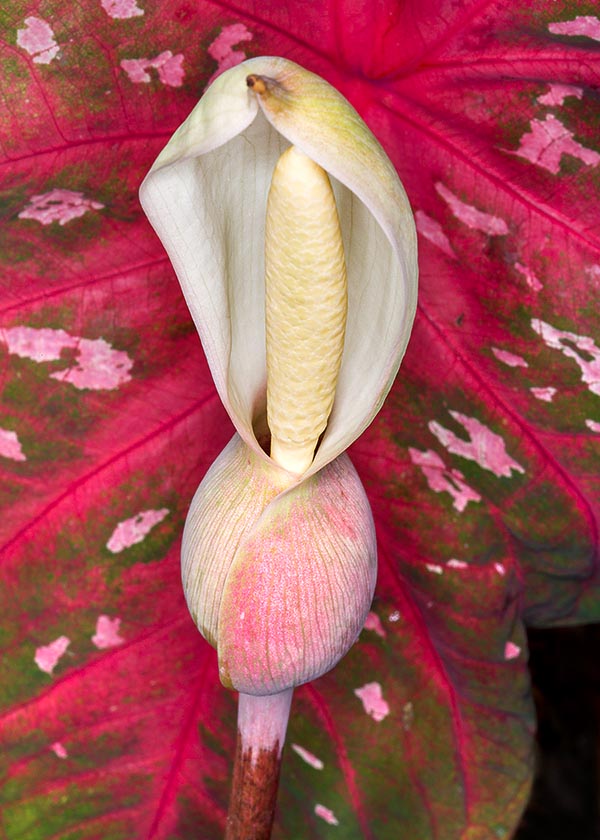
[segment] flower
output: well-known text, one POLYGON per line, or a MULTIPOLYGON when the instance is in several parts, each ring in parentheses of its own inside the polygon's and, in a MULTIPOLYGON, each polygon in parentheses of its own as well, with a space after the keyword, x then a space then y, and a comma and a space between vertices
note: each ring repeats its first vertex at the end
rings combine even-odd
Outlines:
POLYGON ((325 81, 286 59, 266 57, 248 60, 219 76, 158 157, 140 189, 142 205, 171 258, 200 337, 218 391, 237 433, 208 472, 190 506, 182 547, 182 573, 188 606, 203 635, 218 649, 221 681, 247 694, 271 694, 323 674, 346 652, 360 631, 371 602, 376 577, 376 548, 373 522, 362 485, 344 450, 361 434, 379 410, 395 376, 407 344, 415 311, 417 283, 416 238, 410 207, 395 170, 371 132, 347 101, 325 81), (269 187, 276 163, 290 145, 328 173, 337 206, 347 277, 347 316, 335 396, 316 450, 296 469, 285 469, 268 455, 267 390, 267 340, 265 332, 265 231, 269 187))

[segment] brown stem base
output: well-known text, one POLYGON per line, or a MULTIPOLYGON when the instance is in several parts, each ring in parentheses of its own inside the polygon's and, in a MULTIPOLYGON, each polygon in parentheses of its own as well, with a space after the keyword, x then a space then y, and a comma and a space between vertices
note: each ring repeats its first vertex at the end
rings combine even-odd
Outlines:
POLYGON ((280 694, 262 697, 240 694, 238 712, 238 727, 234 770, 225 836, 225 840, 269 840, 275 812, 281 760, 281 754, 286 732, 292 693, 290 689, 280 694))
POLYGON ((238 728, 234 773, 232 784, 230 807, 226 827, 225 840, 269 840, 271 833, 276 803, 280 769, 280 747, 278 743, 270 750, 261 748, 257 754, 250 748, 243 750, 241 733, 238 728))

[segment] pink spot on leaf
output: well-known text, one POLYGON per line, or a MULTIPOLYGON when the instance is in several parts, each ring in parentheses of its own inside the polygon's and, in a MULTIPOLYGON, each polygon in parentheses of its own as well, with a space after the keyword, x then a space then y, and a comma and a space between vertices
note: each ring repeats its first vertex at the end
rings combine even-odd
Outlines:
POLYGON ((570 97, 575 97, 580 100, 584 91, 580 88, 575 86, 562 84, 550 84, 548 92, 537 97, 537 101, 541 104, 549 106, 559 106, 563 104, 565 98, 570 97))
POLYGON ((372 682, 354 690, 354 694, 360 699, 363 705, 365 712, 377 722, 381 722, 390 712, 389 705, 383 698, 381 685, 376 682, 372 682))
POLYGON ((500 576, 504 576, 506 572, 505 566, 503 564, 499 563, 494 563, 494 567, 496 571, 500 576))
POLYGON ((539 280, 531 269, 521 263, 515 262, 515 269, 524 276, 528 286, 535 292, 541 291, 543 288, 543 284, 539 280))
POLYGON ((585 36, 600 41, 600 21, 597 17, 591 16, 578 16, 574 19, 570 21, 554 22, 548 25, 548 30, 554 34, 558 34, 574 36, 585 36))
POLYGON ((145 11, 138 6, 136 0, 101 0, 102 9, 113 19, 126 19, 143 15, 145 11))
POLYGON ((557 389, 553 387, 531 387, 530 390, 534 397, 542 401, 548 402, 552 402, 554 396, 557 392, 557 389))
POLYGON ((14 327, 6 329, 0 329, 0 340, 7 345, 9 353, 38 362, 46 362, 59 360, 63 349, 76 346, 77 339, 64 331, 46 328, 14 327))
POLYGON ((45 20, 34 16, 30 16, 24 19, 25 28, 17 30, 17 45, 23 49, 33 57, 33 63, 48 64, 59 54, 59 47, 55 40, 53 31, 51 27, 45 20))
POLYGON ((242 50, 234 50, 233 48, 243 42, 252 40, 253 34, 248 30, 244 24, 240 23, 225 26, 217 37, 208 47, 208 52, 211 57, 218 62, 218 67, 209 80, 208 84, 212 83, 216 77, 226 70, 238 65, 245 60, 246 56, 242 50))
POLYGON ((51 378, 70 383, 79 389, 104 390, 113 390, 131 379, 129 372, 134 363, 125 351, 117 351, 103 339, 90 340, 82 338, 78 340, 77 348, 79 353, 76 365, 66 370, 52 374, 51 378))
POLYGON ((504 364, 510 367, 521 367, 528 368, 528 362, 522 357, 505 350, 493 347, 492 346, 491 350, 495 357, 504 364))
POLYGON ((585 273, 595 281, 600 281, 600 265, 596 264, 591 265, 585 268, 585 273))
POLYGON ((0 456, 17 461, 25 461, 26 457, 22 450, 21 444, 17 436, 16 432, 0 428, 0 456))
POLYGON ((147 71, 151 69, 157 69, 159 81, 167 86, 180 87, 183 83, 184 73, 183 64, 184 56, 180 54, 175 55, 168 49, 152 59, 141 58, 137 59, 123 59, 120 64, 132 83, 147 83, 151 82, 151 76, 147 71))
POLYGON ((324 767, 324 763, 312 753, 304 748, 292 742, 291 746, 294 751, 308 764, 315 769, 322 770, 324 767))
POLYGON ((591 419, 586 419, 585 421, 585 425, 592 431, 596 433, 600 433, 600 422, 595 421, 591 419))
POLYGON ((453 498, 453 507, 460 512, 464 511, 469 502, 479 502, 482 498, 465 483, 463 474, 455 469, 448 470, 438 454, 430 450, 424 452, 409 447, 409 454, 413 463, 421 468, 430 488, 435 492, 448 492, 453 498))
POLYGON ((365 621, 364 625, 364 629, 374 631, 378 635, 383 638, 386 636, 386 632, 384 628, 378 615, 373 612, 369 612, 365 621))
POLYGON ((60 636, 53 642, 46 646, 42 646, 36 649, 34 660, 39 669, 45 673, 51 674, 59 661, 66 651, 71 641, 65 636, 60 636))
POLYGON ((129 372, 133 365, 133 361, 125 351, 116 350, 102 338, 93 340, 71 335, 62 330, 42 329, 19 326, 0 330, 0 342, 7 344, 9 353, 38 362, 46 362, 60 360, 63 349, 74 349, 78 354, 75 364, 63 370, 50 374, 50 378, 69 383, 79 389, 104 390, 113 390, 131 379, 129 372))
POLYGON ((541 320, 535 319, 531 323, 532 327, 542 338, 548 347, 559 350, 567 357, 575 361, 581 371, 583 381, 592 393, 600 396, 600 350, 591 337, 582 336, 568 331, 562 331, 541 320))
POLYGON ((418 210, 415 215, 416 225, 418 232, 425 238, 442 250, 449 257, 455 258, 455 254, 445 233, 440 223, 426 214, 422 211, 418 210))
POLYGON ((22 219, 31 219, 39 222, 44 225, 48 225, 56 221, 62 226, 74 219, 82 216, 90 210, 99 210, 105 206, 101 203, 85 197, 83 193, 64 189, 54 189, 46 193, 33 196, 28 206, 23 209, 17 216, 22 219))
POLYGON ((508 226, 504 220, 496 216, 484 212, 477 209, 473 206, 462 201, 455 195, 442 183, 438 182, 435 186, 437 192, 447 203, 455 217, 470 228, 478 230, 489 235, 504 235, 508 234, 508 226))
POLYGON ((316 804, 314 809, 314 813, 330 825, 339 825, 339 822, 335 816, 333 811, 320 804, 316 804))
POLYGON ((51 749, 58 758, 65 759, 69 756, 65 747, 60 742, 56 742, 51 745, 51 749))
POLYGON ((121 644, 125 641, 119 634, 121 619, 118 618, 112 619, 104 615, 100 615, 97 621, 95 634, 92 638, 93 644, 99 649, 105 649, 117 646, 121 644))
POLYGON ((522 136, 519 148, 514 154, 522 157, 554 174, 559 173, 562 156, 567 155, 574 157, 591 166, 600 163, 600 154, 583 146, 575 140, 573 134, 552 114, 546 116, 544 121, 532 120, 530 124, 531 131, 522 136))
POLYGON ((389 615, 388 620, 393 623, 397 622, 400 620, 401 616, 399 611, 395 610, 389 615))
POLYGON ((464 569, 468 568, 468 563, 454 558, 448 560, 446 564, 448 568, 460 569, 464 569))
POLYGON ((512 471, 524 473, 524 468, 507 454, 505 444, 502 438, 493 432, 478 420, 454 411, 450 411, 451 416, 464 427, 469 436, 469 441, 464 440, 435 421, 431 421, 428 425, 431 431, 448 451, 475 462, 482 468, 487 470, 499 477, 511 477, 512 471))
POLYGON ((140 512, 135 516, 121 522, 117 525, 106 545, 107 548, 113 553, 118 553, 135 544, 142 542, 147 535, 155 525, 162 521, 169 513, 169 509, 163 508, 158 510, 149 510, 140 512))
POLYGON ((508 641, 505 646, 504 655, 505 660, 511 660, 516 658, 520 655, 521 651, 520 647, 512 642, 508 641))

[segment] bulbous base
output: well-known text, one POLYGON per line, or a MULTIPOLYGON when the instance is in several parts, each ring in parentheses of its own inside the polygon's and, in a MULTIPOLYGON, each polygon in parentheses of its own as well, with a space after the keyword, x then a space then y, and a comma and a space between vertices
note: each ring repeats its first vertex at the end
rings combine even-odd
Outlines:
POLYGON ((376 578, 376 538, 371 512, 362 484, 348 456, 343 454, 314 475, 289 486, 290 476, 253 452, 236 434, 209 471, 192 501, 185 528, 182 550, 183 585, 190 611, 203 635, 218 649, 220 678, 224 685, 250 695, 274 694, 309 681, 330 670, 348 650, 360 632, 371 604, 376 578))

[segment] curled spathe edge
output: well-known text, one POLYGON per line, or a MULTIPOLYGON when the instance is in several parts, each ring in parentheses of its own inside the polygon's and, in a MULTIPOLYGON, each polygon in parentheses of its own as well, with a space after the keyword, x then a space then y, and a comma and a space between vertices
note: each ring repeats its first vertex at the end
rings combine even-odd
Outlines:
POLYGON ((416 307, 418 273, 416 235, 408 199, 391 162, 369 129, 345 98, 321 78, 283 58, 261 57, 243 62, 218 77, 158 157, 139 190, 142 206, 170 257, 198 331, 219 395, 240 437, 261 457, 270 461, 261 444, 266 434, 266 368, 264 298, 264 250, 266 202, 273 168, 282 151, 293 143, 329 173, 338 206, 348 272, 348 317, 344 352, 332 413, 311 466, 298 480, 317 472, 347 448, 372 421, 390 389, 407 346, 416 307), (266 80, 265 92, 258 96, 245 83, 251 73, 266 80))

